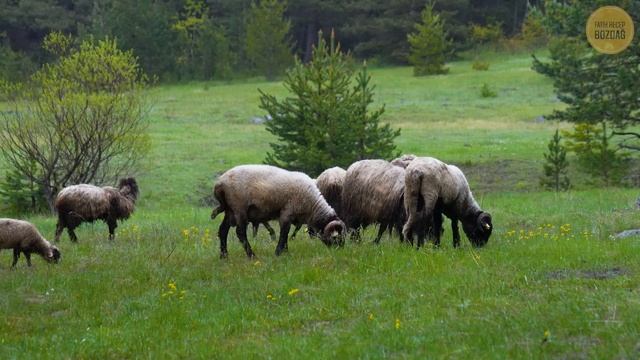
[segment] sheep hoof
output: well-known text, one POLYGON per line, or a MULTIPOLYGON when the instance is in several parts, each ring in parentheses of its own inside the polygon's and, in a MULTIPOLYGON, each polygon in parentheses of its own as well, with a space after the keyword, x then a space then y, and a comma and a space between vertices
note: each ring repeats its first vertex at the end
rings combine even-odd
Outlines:
POLYGON ((228 253, 226 252, 221 252, 220 255, 220 259, 227 259, 228 257, 228 253))

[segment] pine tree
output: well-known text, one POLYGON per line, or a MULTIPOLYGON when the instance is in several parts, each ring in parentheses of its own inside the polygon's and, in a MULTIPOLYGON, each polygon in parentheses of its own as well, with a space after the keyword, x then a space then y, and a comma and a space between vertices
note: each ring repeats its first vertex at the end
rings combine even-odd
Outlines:
POLYGON ((274 80, 278 75, 282 75, 285 69, 293 64, 293 58, 291 50, 291 42, 288 35, 291 25, 289 21, 284 19, 285 3, 277 0, 262 0, 259 5, 253 2, 248 14, 248 21, 246 27, 246 54, 253 68, 260 74, 265 76, 269 80, 274 80))
POLYGON ((260 91, 261 109, 265 110, 273 119, 266 124, 267 131, 276 136, 277 142, 271 143, 272 151, 268 153, 264 162, 290 169, 303 171, 313 176, 332 166, 346 167, 355 161, 367 158, 390 158, 397 155, 393 141, 399 134, 401 130, 392 130, 388 124, 380 125, 380 118, 384 111, 384 107, 369 112, 369 107, 373 101, 373 88, 370 84, 370 78, 364 66, 355 76, 347 56, 340 52, 340 46, 334 44, 333 33, 329 45, 324 41, 320 32, 318 45, 314 50, 311 61, 306 64, 297 61, 294 67, 288 71, 284 83, 287 90, 293 95, 283 100, 260 91))
POLYGON ((561 142, 561 137, 558 130, 556 130, 554 135, 548 145, 548 152, 544 154, 546 162, 543 166, 544 171, 544 175, 541 179, 541 185, 547 188, 557 191, 555 192, 568 190, 570 186, 570 180, 567 174, 569 164, 566 158, 567 151, 561 142))
POLYGON ((414 75, 419 76, 448 73, 448 68, 445 68, 445 56, 449 48, 449 44, 444 27, 444 23, 439 14, 435 13, 433 9, 434 5, 432 3, 427 5, 421 14, 421 23, 415 24, 414 27, 416 31, 408 35, 407 39, 410 45, 410 54, 408 60, 414 67, 414 75))

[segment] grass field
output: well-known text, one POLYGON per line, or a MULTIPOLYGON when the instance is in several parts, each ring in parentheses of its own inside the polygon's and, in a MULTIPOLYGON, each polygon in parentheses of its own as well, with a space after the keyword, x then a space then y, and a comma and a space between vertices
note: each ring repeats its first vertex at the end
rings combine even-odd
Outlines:
MULTIPOLYGON (((77 232, 81 242, 72 245, 65 234, 60 245, 63 261, 54 267, 37 258, 30 269, 21 260, 16 271, 10 271, 11 251, 0 252, 0 358, 461 358, 640 358, 640 239, 613 240, 611 235, 625 229, 640 227, 635 203, 637 188, 590 188, 580 176, 573 191, 559 194, 542 191, 538 185, 543 151, 557 124, 534 119, 562 106, 554 97, 551 82, 531 71, 529 55, 494 56, 489 72, 475 72, 468 61, 452 62, 450 75, 415 79, 410 68, 371 69, 378 103, 386 105, 385 119, 403 131, 397 143, 403 152, 434 156, 462 167, 481 206, 493 215, 495 231, 487 246, 477 251, 465 240, 461 249, 453 249, 448 228, 441 249, 426 248, 418 251, 386 237, 379 246, 371 244, 372 228, 362 243, 347 243, 343 249, 330 249, 303 234, 291 241, 288 254, 275 258, 275 246, 263 230, 252 243, 258 260, 247 260, 232 231, 228 261, 219 260, 216 234, 219 220, 209 221, 210 208, 199 206, 200 199, 211 187, 216 175, 235 165, 261 162, 272 138, 261 125, 251 124, 250 117, 259 116, 257 88, 285 96, 282 84, 256 81, 162 86, 150 90, 152 151, 138 175, 142 195, 136 214, 119 228, 116 242, 108 242, 105 224, 86 225, 77 232), (498 98, 483 99, 479 95, 484 82, 498 92, 498 98)), ((48 239, 52 238, 55 222, 53 217, 31 217, 48 239)))

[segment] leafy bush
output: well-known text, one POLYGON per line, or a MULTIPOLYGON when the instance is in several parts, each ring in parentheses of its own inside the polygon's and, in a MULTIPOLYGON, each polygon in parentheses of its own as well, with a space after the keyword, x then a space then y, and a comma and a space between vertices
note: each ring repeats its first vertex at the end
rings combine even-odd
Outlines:
POLYGON ((449 70, 445 66, 445 57, 450 47, 450 43, 447 39, 447 35, 444 28, 444 22, 439 15, 433 9, 434 5, 429 3, 421 13, 421 23, 414 24, 415 32, 407 35, 407 39, 410 45, 411 49, 408 60, 414 67, 414 75, 419 76, 437 74, 446 74, 449 70))
POLYGON ((0 80, 11 82, 21 81, 25 79, 36 70, 36 65, 30 58, 21 52, 13 51, 7 42, 3 38, 0 32, 0 80))
POLYGON ((567 139, 566 143, 567 149, 575 153, 578 159, 578 163, 583 170, 595 178, 590 183, 600 183, 606 186, 619 184, 626 171, 629 160, 628 155, 619 148, 611 144, 611 140, 614 135, 609 131, 606 121, 599 124, 577 123, 572 131, 564 131, 563 134, 567 139))
POLYGON ((496 92, 492 89, 491 89, 487 83, 484 83, 480 90, 480 94, 482 98, 490 98, 497 97, 497 92, 496 92))
POLYGON ((524 46, 528 48, 537 48, 546 45, 549 39, 543 21, 543 14, 537 7, 530 7, 521 29, 521 36, 524 46))
POLYGON ((119 50, 115 41, 107 39, 98 42, 86 41, 56 62, 44 66, 30 78, 29 82, 11 87, 16 95, 9 103, 11 110, 3 113, 4 118, 0 125, 0 150, 11 170, 41 188, 51 209, 56 192, 68 184, 112 181, 121 176, 135 171, 137 163, 148 151, 146 100, 142 93, 146 81, 132 53, 119 50))
POLYGON ((479 60, 475 60, 472 64, 472 69, 478 71, 488 71, 491 63, 483 61, 479 60))
POLYGON ((266 123, 266 130, 276 136, 277 141, 271 144, 272 150, 267 155, 265 162, 271 164, 290 169, 304 171, 313 177, 331 166, 346 167, 357 160, 371 158, 390 158, 397 155, 394 140, 400 134, 400 130, 392 130, 389 125, 380 123, 380 118, 384 111, 384 107, 370 111, 369 107, 373 102, 373 87, 370 83, 371 79, 364 66, 356 73, 351 68, 347 57, 340 52, 340 47, 335 45, 333 35, 328 46, 320 34, 318 44, 313 53, 311 61, 306 64, 297 61, 294 67, 288 71, 283 85, 292 95, 282 101, 260 90, 260 108, 266 111, 273 119, 266 123))
MULTIPOLYGON (((2 200, 0 208, 6 211, 17 214, 43 212, 47 207, 47 202, 44 193, 43 188, 33 180, 24 177, 20 171, 14 169, 7 172, 4 179, 0 180, 0 198, 2 200)), ((36 175, 37 169, 35 162, 32 162, 29 171, 36 175)))
POLYGON ((474 46, 478 46, 488 44, 492 45, 497 46, 504 37, 502 29, 502 25, 499 23, 495 23, 484 26, 476 24, 472 24, 470 31, 470 38, 474 46))

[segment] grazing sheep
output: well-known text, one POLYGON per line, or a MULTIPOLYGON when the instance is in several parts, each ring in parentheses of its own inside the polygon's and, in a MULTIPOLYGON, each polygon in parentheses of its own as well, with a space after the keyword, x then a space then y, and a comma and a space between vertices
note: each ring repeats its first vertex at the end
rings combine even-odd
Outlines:
POLYGON ((346 174, 346 170, 339 167, 332 167, 322 172, 316 179, 316 184, 321 193, 328 203, 336 212, 340 216, 342 216, 341 207, 341 201, 343 185, 346 174))
POLYGON ((120 180, 118 188, 110 187, 100 187, 84 184, 69 186, 60 191, 55 201, 55 207, 58 213, 58 221, 55 234, 55 242, 59 241, 62 232, 66 227, 70 238, 74 243, 78 240, 73 230, 84 222, 92 222, 96 220, 103 220, 109 227, 109 239, 113 241, 118 220, 128 219, 135 209, 135 205, 139 192, 138 186, 134 178, 126 178, 120 180))
POLYGON ((400 233, 406 217, 403 204, 405 171, 402 167, 393 165, 385 160, 362 160, 352 164, 347 170, 344 181, 342 196, 342 204, 343 218, 347 227, 357 231, 353 234, 357 236, 359 228, 364 228, 371 224, 379 224, 379 230, 375 242, 379 242, 385 230, 395 228, 400 233))
POLYGON ((243 246, 248 257, 255 256, 246 237, 247 225, 278 219, 280 224, 280 234, 275 254, 279 255, 288 248, 287 242, 290 226, 306 224, 316 233, 321 234, 320 238, 328 246, 342 243, 342 235, 345 228, 344 224, 338 217, 334 209, 330 207, 315 185, 314 181, 305 174, 298 172, 293 172, 267 165, 241 165, 233 168, 221 175, 214 188, 214 194, 220 205, 212 211, 211 218, 214 219, 222 211, 226 214, 219 229, 221 259, 227 257, 227 238, 230 227, 235 225, 237 235, 243 246))
POLYGON ((36 253, 42 256, 46 261, 57 263, 61 255, 57 247, 50 244, 38 231, 35 226, 28 222, 19 220, 9 219, 0 219, 0 249, 13 249, 13 260, 12 267, 15 267, 19 258, 21 251, 25 256, 28 266, 31 266, 31 253, 36 253))
POLYGON ((412 154, 405 154, 400 157, 393 160, 391 162, 392 165, 398 166, 406 169, 409 164, 415 159, 417 158, 417 156, 412 154))
MULTIPOLYGON (((457 226, 458 219, 462 222, 463 229, 472 244, 478 247, 486 244, 492 232, 492 220, 489 213, 482 211, 472 195, 467 181, 461 170, 455 166, 446 164, 434 158, 426 157, 414 159, 406 169, 405 182, 405 210, 407 214, 407 220, 403 228, 404 239, 411 239, 416 225, 425 218, 434 226, 430 234, 434 239, 434 244, 439 245, 440 239, 443 213, 451 219, 454 238, 454 246, 459 246, 459 232, 457 226)), ((419 236, 418 247, 424 242, 424 237, 419 236)))

